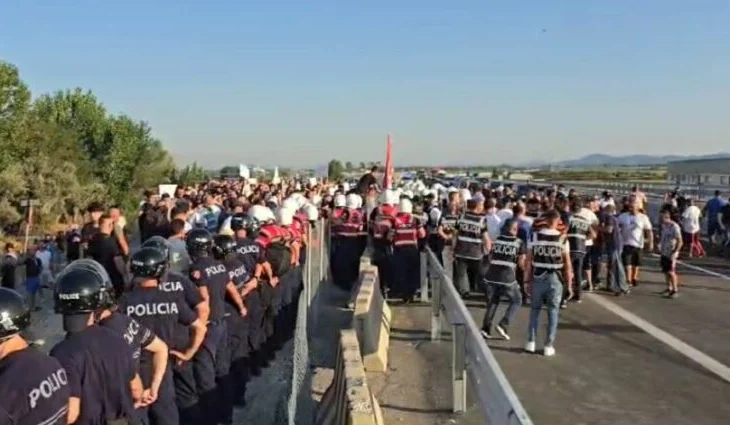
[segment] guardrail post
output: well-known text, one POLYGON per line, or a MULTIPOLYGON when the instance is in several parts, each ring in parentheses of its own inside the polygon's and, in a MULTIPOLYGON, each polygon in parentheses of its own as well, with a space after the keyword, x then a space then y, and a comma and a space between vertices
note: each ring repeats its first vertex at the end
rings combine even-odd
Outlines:
POLYGON ((441 291, 442 279, 434 263, 435 259, 433 253, 427 252, 428 280, 430 284, 432 294, 431 297, 431 305, 432 309, 431 316, 431 341, 439 341, 441 338, 441 303, 442 295, 441 291))
POLYGON ((320 265, 319 270, 319 279, 318 284, 322 284, 329 273, 325 270, 325 256, 329 256, 328 248, 330 247, 329 240, 325 241, 325 238, 330 236, 329 235, 325 228, 326 226, 326 220, 320 220, 319 238, 320 242, 320 256, 319 261, 320 265))
POLYGON ((464 324, 453 324, 453 331, 452 379, 453 393, 453 413, 462 413, 466 411, 467 405, 467 395, 466 352, 466 329, 464 324))
POLYGON ((427 251, 420 252, 420 276, 421 288, 420 301, 426 304, 429 300, 428 292, 429 288, 428 281, 428 259, 429 255, 427 251))
MULTIPOLYGON (((311 238, 310 236, 310 242, 306 246, 305 268, 304 271, 304 290, 307 302, 307 307, 311 306, 311 302, 313 297, 311 284, 312 280, 312 267, 313 251, 311 238)), ((310 224, 309 233, 311 237, 313 230, 310 224)))

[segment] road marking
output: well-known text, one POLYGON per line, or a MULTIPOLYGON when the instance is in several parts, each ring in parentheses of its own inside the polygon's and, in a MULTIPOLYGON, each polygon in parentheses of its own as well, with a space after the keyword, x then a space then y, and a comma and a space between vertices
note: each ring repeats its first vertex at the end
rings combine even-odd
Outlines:
MULTIPOLYGON (((677 264, 681 265, 690 269, 708 274, 709 275, 730 281, 730 276, 726 275, 698 266, 685 262, 681 260, 677 260, 677 264)), ((656 258, 660 258, 660 255, 652 253, 651 255, 656 258)))
POLYGON ((593 301, 662 342, 726 381, 730 383, 730 368, 709 356, 638 316, 621 307, 617 304, 609 300, 604 296, 587 293, 586 296, 593 301))

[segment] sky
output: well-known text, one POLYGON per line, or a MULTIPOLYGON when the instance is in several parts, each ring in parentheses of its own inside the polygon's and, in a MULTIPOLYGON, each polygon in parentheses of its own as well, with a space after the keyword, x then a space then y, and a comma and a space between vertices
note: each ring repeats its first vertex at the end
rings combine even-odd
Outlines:
POLYGON ((16 64, 35 95, 78 86, 93 91, 113 113, 123 113, 146 121, 181 165, 195 160, 211 168, 236 163, 306 167, 321 165, 333 157, 354 162, 383 160, 387 133, 393 133, 395 165, 516 164, 538 160, 558 161, 590 154, 703 154, 730 150, 730 4, 727 0, 549 1, 338 0, 258 1, 89 1, 24 0, 4 2, 0 16, 0 59, 16 64))

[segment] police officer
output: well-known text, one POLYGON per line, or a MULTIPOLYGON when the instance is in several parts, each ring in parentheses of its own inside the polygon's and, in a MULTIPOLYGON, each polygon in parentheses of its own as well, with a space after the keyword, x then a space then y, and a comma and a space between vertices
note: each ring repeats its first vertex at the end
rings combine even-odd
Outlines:
POLYGON ((30 325, 30 310, 20 294, 8 288, 0 288, 0 423, 6 424, 31 425, 39 424, 56 425, 66 424, 69 399, 71 393, 66 372, 57 359, 50 357, 31 347, 19 333, 30 325))
POLYGON ((409 199, 405 198, 399 202, 399 211, 395 218, 390 237, 393 247, 393 280, 391 293, 402 298, 405 304, 413 301, 414 296, 420 285, 420 265, 419 242, 425 238, 426 234, 422 223, 413 214, 413 205, 409 199))
MULTIPOLYGON (((134 357, 134 350, 115 330, 97 325, 98 313, 110 305, 113 294, 112 286, 99 287, 94 277, 84 277, 90 270, 79 269, 73 280, 62 276, 60 280, 65 281, 63 291, 56 294, 55 304, 56 312, 63 315, 63 326, 67 334, 66 339, 54 346, 49 354, 57 359, 65 369, 71 393, 69 401, 68 423, 83 425, 102 424, 115 425, 130 424, 130 420, 135 417, 134 404, 142 402, 143 386, 136 372, 137 366, 134 357)), ((68 269, 76 274, 76 270, 72 263, 68 269)))
POLYGON ((154 334, 151 330, 130 317, 117 312, 117 306, 112 297, 108 296, 113 289, 111 279, 102 265, 91 259, 82 259, 72 263, 56 278, 56 308, 62 311, 73 309, 73 304, 79 302, 75 298, 75 294, 83 293, 92 302, 86 307, 93 312, 93 319, 98 325, 108 328, 123 338, 126 343, 133 349, 133 357, 137 366, 143 349, 152 356, 152 377, 148 388, 144 389, 141 404, 145 406, 155 402, 167 370, 168 356, 168 346, 154 334))
POLYGON ((230 278, 228 269, 222 262, 212 257, 213 237, 206 229, 192 229, 186 237, 186 246, 192 261, 190 269, 190 278, 197 287, 203 299, 209 304, 210 312, 206 336, 201 348, 195 355, 193 364, 200 401, 204 419, 215 425, 219 419, 219 402, 222 398, 222 389, 218 387, 218 382, 229 374, 230 360, 227 325, 225 319, 225 302, 227 294, 236 307, 237 314, 245 317, 246 311, 239 293, 230 278))
POLYGON ((373 251, 373 263, 377 266, 381 287, 381 291, 385 294, 390 287, 393 279, 393 270, 392 247, 387 238, 389 233, 393 227, 397 210, 396 204, 398 204, 399 200, 397 193, 389 189, 381 193, 380 205, 371 212, 368 228, 372 239, 373 251))
MULTIPOLYGON (((437 235, 440 241, 441 253, 438 258, 442 265, 446 266, 443 260, 444 256, 444 252, 452 254, 447 258, 451 259, 453 256, 453 249, 456 224, 461 214, 459 201, 458 192, 450 192, 448 196, 448 203, 442 211, 438 211, 437 226, 437 235)), ((449 261, 452 267, 451 269, 453 277, 453 262, 449 261)))
MULTIPOLYGON (((455 281, 462 296, 468 295, 470 291, 475 291, 481 279, 481 262, 485 254, 489 251, 490 243, 485 215, 477 212, 479 205, 478 200, 466 199, 466 211, 460 216, 455 225, 454 264, 453 272, 455 281)), ((460 195, 465 198, 465 193, 460 195)))
MULTIPOLYGON (((167 344, 174 359, 172 370, 174 385, 168 372, 163 380, 156 402, 150 406, 147 415, 152 424, 178 424, 191 425, 201 423, 198 408, 198 399, 194 377, 190 361, 199 349, 206 333, 205 325, 182 299, 178 292, 160 290, 160 279, 164 275, 168 260, 167 254, 160 250, 149 246, 141 249, 132 256, 130 267, 132 274, 137 282, 130 291, 124 294, 119 301, 119 310, 153 331, 161 339, 167 344), (180 328, 192 329, 192 332, 181 332, 180 328)), ((140 360, 141 379, 147 384, 151 381, 150 367, 151 359, 144 352, 140 360)))
POLYGON ((572 268, 575 272, 573 281, 566 282, 566 288, 563 292, 563 297, 561 301, 561 308, 566 308, 567 301, 574 300, 577 302, 581 302, 582 282, 581 273, 584 269, 584 262, 587 250, 586 241, 595 237, 595 233, 588 218, 582 215, 583 204, 579 198, 574 198, 570 204, 571 215, 567 223, 567 237, 570 247, 570 255, 572 268))
POLYGON ((491 291, 487 291, 487 305, 481 332, 485 338, 490 338, 493 321, 502 296, 507 296, 509 300, 509 305, 503 317, 495 327, 496 331, 506 340, 510 339, 508 328, 510 321, 516 312, 522 301, 517 282, 516 268, 524 266, 525 254, 525 244, 517 237, 518 222, 508 218, 502 226, 501 235, 497 237, 490 252, 490 260, 484 279, 486 284, 492 286, 491 291))
POLYGON ((531 288, 531 308, 527 342, 524 351, 535 352, 536 346, 535 340, 539 323, 539 315, 543 305, 547 303, 548 313, 548 334, 544 349, 544 356, 551 356, 555 355, 554 343, 557 332, 559 311, 559 306, 563 291, 563 282, 571 282, 573 278, 573 271, 569 254, 570 248, 565 236, 558 228, 560 221, 560 215, 558 211, 552 209, 545 212, 542 217, 545 221, 545 226, 533 234, 532 240, 528 249, 525 271, 525 285, 531 288))
MULTIPOLYGON (((262 249, 255 241, 256 234, 260 226, 259 222, 253 217, 242 214, 234 215, 231 221, 231 228, 235 234, 237 257, 251 274, 251 278, 242 293, 248 311, 249 337, 248 341, 250 350, 247 368, 240 369, 234 366, 234 374, 243 373, 239 377, 244 388, 247 377, 247 371, 256 376, 260 374, 260 365, 262 361, 259 350, 265 341, 265 333, 263 328, 264 308, 259 290, 266 262, 262 249)), ((239 399, 243 395, 239 393, 239 399)))

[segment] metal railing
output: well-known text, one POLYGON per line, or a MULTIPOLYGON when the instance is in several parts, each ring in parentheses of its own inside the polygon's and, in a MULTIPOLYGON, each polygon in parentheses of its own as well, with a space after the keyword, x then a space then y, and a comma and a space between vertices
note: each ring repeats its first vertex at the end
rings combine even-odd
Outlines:
MULTIPOLYGON (((459 413, 467 410, 467 388, 470 387, 475 393, 478 404, 486 423, 493 425, 528 425, 532 422, 493 355, 481 335, 480 330, 455 287, 451 278, 432 251, 427 248, 425 255, 426 263, 425 272, 422 267, 422 278, 425 273, 427 282, 422 280, 421 300, 428 299, 428 287, 430 286, 432 295, 431 334, 431 341, 440 341, 444 319, 452 329, 452 365, 453 411, 459 413)), ((444 261, 451 257, 444 251, 444 261)))

